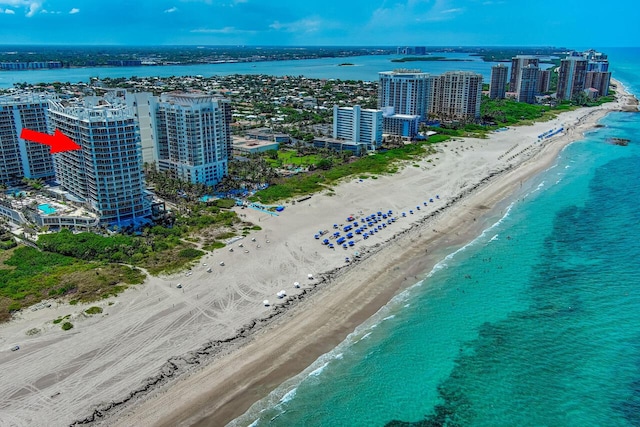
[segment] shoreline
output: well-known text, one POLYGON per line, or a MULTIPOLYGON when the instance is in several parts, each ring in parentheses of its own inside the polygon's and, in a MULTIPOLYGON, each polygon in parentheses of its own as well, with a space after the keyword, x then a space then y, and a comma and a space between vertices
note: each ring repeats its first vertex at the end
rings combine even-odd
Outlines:
MULTIPOLYGON (((377 269, 378 276, 373 281, 368 275, 358 280, 359 273, 352 269, 329 280, 329 287, 319 290, 317 299, 339 286, 350 284, 348 291, 340 290, 341 296, 324 302, 324 309, 311 317, 306 310, 309 301, 302 302, 267 326, 268 331, 260 330, 238 349, 215 360, 216 369, 225 373, 224 378, 212 379, 207 367, 178 384, 179 390, 163 392, 173 397, 156 397, 161 401, 160 405, 143 402, 134 412, 153 412, 156 426, 188 425, 201 427, 229 423, 243 414, 255 403, 287 380, 297 375, 321 356, 339 345, 356 328, 390 302, 392 298, 422 279, 439 262, 453 250, 471 242, 491 224, 486 221, 497 214, 496 207, 513 197, 523 180, 529 180, 550 167, 565 147, 578 140, 600 120, 615 109, 604 109, 586 112, 566 134, 566 141, 551 141, 533 156, 514 167, 508 167, 487 177, 437 211, 387 241, 378 250, 381 254, 392 245, 401 245, 409 240, 412 246, 388 259, 384 267, 377 269), (156 412, 178 394, 189 404, 174 408, 159 421, 156 412), (492 207, 483 212, 479 209, 469 209, 466 205, 488 201, 492 207), (298 346, 297 341, 312 329, 314 334, 313 342, 298 346), (426 256, 422 251, 423 246, 435 246, 440 249, 426 256), (439 228, 435 235, 422 237, 434 225, 439 228), (276 336, 279 328, 286 328, 287 337, 276 336), (262 363, 248 355, 256 352, 261 354, 262 363), (464 217, 456 221, 446 220, 443 215, 464 217), (395 273, 402 270, 406 276, 402 278, 395 273), (488 199, 483 199, 484 192, 490 193, 488 199), (318 329, 321 320, 325 326, 318 329), (282 348, 289 350, 282 355, 282 348), (477 215, 483 219, 476 222, 477 215), (295 329, 290 328, 296 322, 295 329)), ((126 415, 116 425, 126 425, 129 421, 126 415)), ((628 95, 623 85, 617 82, 623 93, 621 97, 628 95)), ((619 111, 634 111, 623 107, 619 111)), ((153 420, 142 418, 143 422, 153 420)), ((136 423, 142 419, 135 417, 136 423)))
POLYGON ((512 197, 521 183, 549 167, 567 144, 579 139, 610 111, 620 111, 636 102, 618 81, 617 102, 565 113, 557 119, 492 135, 489 140, 458 139, 439 144, 437 154, 412 166, 408 163, 396 174, 363 181, 349 180, 335 188, 335 195, 315 194, 309 201, 288 206, 281 218, 250 210, 237 211, 264 229, 254 235, 264 247, 244 240, 248 252, 219 250, 203 258, 192 276, 177 275, 148 279, 146 283, 119 296, 99 319, 80 319, 72 335, 46 328, 49 320, 72 310, 82 311, 85 307, 56 306, 49 312, 26 313, 22 319, 0 327, 0 336, 22 336, 32 325, 45 325, 43 334, 25 340, 24 359, 0 351, 0 365, 7 373, 7 384, 0 386, 0 408, 15 425, 43 424, 174 425, 205 425, 226 423, 243 414, 254 403, 343 341, 351 332, 403 290, 415 283, 448 253, 476 238, 503 204, 512 197), (439 190, 443 198, 384 232, 367 242, 358 242, 363 257, 355 263, 345 264, 342 248, 331 253, 312 238, 319 225, 326 227, 337 212, 370 212, 386 205, 398 213, 439 190), (535 142, 535 135, 559 122, 569 123, 564 134, 540 144, 535 142), (267 296, 281 303, 265 309, 260 302, 267 296), (274 297, 279 288, 292 295, 280 301, 274 297), (291 287, 294 280, 302 281, 302 289, 291 287), (213 273, 206 273, 206 262, 215 267, 213 273), (314 279, 304 283, 307 273, 314 273, 314 279), (185 288, 174 289, 178 280, 185 288))

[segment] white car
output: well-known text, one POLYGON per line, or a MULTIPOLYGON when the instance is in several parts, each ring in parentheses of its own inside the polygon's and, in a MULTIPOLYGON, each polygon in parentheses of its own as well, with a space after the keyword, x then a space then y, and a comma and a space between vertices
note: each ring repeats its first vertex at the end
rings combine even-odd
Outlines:
POLYGON ((176 287, 179 289, 182 288, 182 284, 178 283, 176 287))
POLYGON ((16 351, 20 349, 19 345, 14 345, 16 346, 11 347, 11 351, 16 351))

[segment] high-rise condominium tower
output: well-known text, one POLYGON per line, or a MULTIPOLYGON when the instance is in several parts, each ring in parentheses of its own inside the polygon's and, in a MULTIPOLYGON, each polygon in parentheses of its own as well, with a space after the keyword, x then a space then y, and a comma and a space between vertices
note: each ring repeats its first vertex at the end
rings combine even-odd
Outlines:
POLYGON ((333 123, 333 138, 343 139, 358 143, 366 144, 368 150, 372 150, 378 148, 382 142, 383 124, 383 114, 382 110, 364 109, 357 105, 353 107, 342 107, 334 106, 333 123))
POLYGON ((505 97, 507 79, 508 71, 508 67, 502 64, 498 64, 491 67, 491 75, 490 90, 489 97, 492 99, 504 99, 505 97))
POLYGON ((471 72, 457 71, 452 71, 432 78, 431 99, 429 106, 429 115, 445 120, 456 120, 467 121, 476 119, 480 117, 480 107, 483 75, 471 72))
POLYGON ((156 148, 156 155, 159 171, 169 171, 179 178, 192 183, 216 184, 228 173, 228 162, 231 152, 231 133, 230 129, 231 115, 230 104, 228 100, 215 96, 198 93, 173 92, 161 95, 159 99, 152 99, 151 104, 152 123, 156 148))
POLYGON ((43 133, 47 133, 47 115, 48 101, 46 97, 40 94, 24 93, 26 94, 10 95, 0 97, 0 183, 17 183, 24 177, 35 179, 48 179, 53 178, 54 174, 53 160, 48 146, 21 139, 22 129, 27 129, 43 133))
POLYGON ((125 105, 113 104, 101 99, 96 105, 85 102, 50 101, 49 116, 49 125, 51 130, 58 129, 77 143, 82 149, 54 154, 57 179, 63 188, 85 203, 87 207, 100 214, 100 221, 105 224, 122 226, 136 223, 151 215, 150 202, 146 199, 142 170, 141 149, 137 122, 132 110, 125 105))
POLYGON ((530 103, 530 104, 535 102, 535 98, 538 81, 539 71, 539 67, 531 64, 520 69, 520 75, 517 81, 518 82, 517 93, 517 99, 519 102, 530 103))
POLYGON ((577 94, 585 89, 585 85, 587 65, 588 61, 582 57, 576 56, 570 56, 561 60, 561 65, 559 70, 557 92, 556 94, 558 99, 565 100, 570 100, 577 94))
POLYGON ((518 55, 512 58, 512 65, 511 70, 509 90, 512 92, 517 92, 519 85, 519 80, 521 77, 521 69, 527 66, 532 65, 539 67, 539 60, 536 56, 522 55, 518 55))
POLYGON ((401 69, 393 71, 379 73, 378 102, 378 108, 381 109, 385 107, 394 107, 395 114, 414 115, 419 115, 423 121, 427 115, 429 95, 429 73, 423 73, 419 70, 411 70, 401 69))

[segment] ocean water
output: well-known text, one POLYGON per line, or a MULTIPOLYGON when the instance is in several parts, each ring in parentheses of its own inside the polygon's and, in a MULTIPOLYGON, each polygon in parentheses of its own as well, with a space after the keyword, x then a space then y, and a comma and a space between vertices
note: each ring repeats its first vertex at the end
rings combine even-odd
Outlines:
MULTIPOLYGON (((355 331, 344 342, 254 406, 231 425, 279 426, 640 426, 640 202, 640 114, 612 113, 601 122, 606 127, 598 128, 564 150, 555 165, 526 184, 487 225, 485 232, 472 242, 445 257, 422 282, 403 292, 355 331), (611 137, 631 139, 627 147, 610 144, 611 137)), ((614 74, 635 94, 640 94, 640 49, 608 49, 614 74)))

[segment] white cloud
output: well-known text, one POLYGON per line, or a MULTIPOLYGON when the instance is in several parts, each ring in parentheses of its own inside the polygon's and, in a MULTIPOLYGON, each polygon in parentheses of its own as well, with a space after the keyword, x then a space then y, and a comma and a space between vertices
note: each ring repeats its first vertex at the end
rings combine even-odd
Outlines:
POLYGON ((411 19, 415 22, 432 22, 450 20, 466 10, 460 7, 454 7, 452 0, 406 0, 405 2, 397 3, 390 7, 381 7, 375 10, 372 15, 367 27, 370 29, 393 28, 407 24, 407 20, 411 19))
POLYGON ((27 17, 31 17, 35 15, 41 7, 41 3, 39 2, 30 2, 29 7, 29 9, 26 15, 27 17))
MULTIPOLYGON (((0 0, 0 5, 10 6, 16 8, 24 7, 27 11, 26 14, 27 17, 32 17, 41 9, 43 1, 39 0, 0 0)), ((9 14, 13 14, 16 12, 12 10, 9 14)), ((5 9, 6 14, 8 10, 12 9, 5 9)))
POLYGON ((173 13, 177 11, 178 10, 176 6, 172 7, 168 9, 164 10, 164 13, 173 13))
POLYGON ((78 8, 72 8, 69 12, 69 14, 76 14, 80 12, 80 9, 78 8))
POLYGON ((270 28, 278 31, 282 31, 296 33, 308 33, 318 31, 322 26, 322 22, 319 18, 315 17, 310 17, 287 23, 282 23, 278 21, 274 21, 269 27, 270 28))
POLYGON ((15 11, 11 9, 5 9, 4 13, 7 14, 15 15, 15 11))
POLYGON ((243 31, 236 30, 235 27, 228 27, 230 26, 222 28, 216 29, 210 29, 204 28, 191 30, 190 32, 195 33, 199 33, 220 34, 226 34, 239 33, 243 31))

